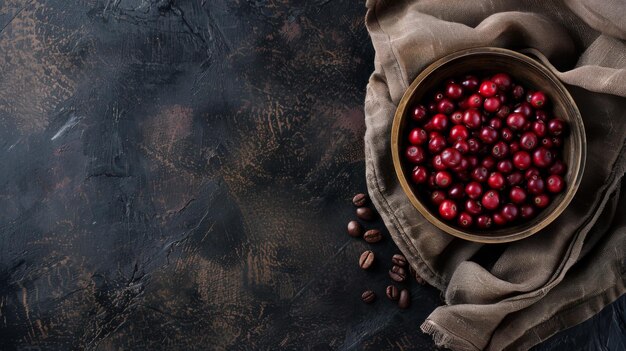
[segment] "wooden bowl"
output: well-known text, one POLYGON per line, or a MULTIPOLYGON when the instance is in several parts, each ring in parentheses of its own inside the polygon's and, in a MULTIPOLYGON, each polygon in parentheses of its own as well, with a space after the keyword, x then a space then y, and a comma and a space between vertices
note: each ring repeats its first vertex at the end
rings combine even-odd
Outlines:
POLYGON ((485 47, 468 49, 454 53, 436 61, 419 74, 405 93, 400 102, 394 117, 391 139, 394 168, 403 189, 413 206, 430 222, 447 233, 470 241, 488 243, 501 243, 519 240, 538 232, 557 218, 566 208, 574 196, 582 179, 586 153, 586 144, 584 126, 580 113, 573 99, 558 78, 539 62, 520 53, 500 48, 485 47), (471 73, 487 73, 504 72, 510 74, 516 82, 520 82, 525 86, 540 88, 546 93, 551 101, 552 113, 568 122, 570 132, 564 139, 563 160, 567 166, 565 191, 553 198, 551 204, 528 222, 512 226, 483 231, 476 229, 468 230, 443 221, 420 198, 418 186, 413 185, 410 181, 410 173, 412 166, 406 163, 400 156, 407 145, 407 129, 411 119, 411 110, 413 106, 423 100, 424 95, 432 92, 434 88, 449 78, 456 77, 471 73))

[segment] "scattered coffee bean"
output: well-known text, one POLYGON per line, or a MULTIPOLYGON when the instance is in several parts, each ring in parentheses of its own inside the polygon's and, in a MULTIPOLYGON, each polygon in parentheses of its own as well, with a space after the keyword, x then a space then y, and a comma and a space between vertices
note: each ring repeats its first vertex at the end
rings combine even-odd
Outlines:
POLYGON ((363 292, 361 297, 363 301, 364 302, 368 304, 373 303, 376 297, 376 296, 374 292, 370 290, 366 290, 368 291, 363 292))
POLYGON ((352 237, 361 237, 363 234, 363 229, 361 225, 356 221, 351 221, 348 223, 347 230, 348 234, 352 237))
POLYGON ((352 201, 355 206, 360 207, 364 206, 367 202, 368 201, 368 197, 366 194, 360 193, 358 194, 357 194, 353 197, 352 201))
POLYGON ((398 288, 394 285, 388 285, 386 289, 386 294, 389 299, 393 301, 394 301, 398 300, 399 296, 399 292, 398 288))
POLYGON ((373 210, 367 207, 360 207, 356 209, 356 214, 358 218, 366 221, 370 221, 374 219, 375 218, 375 214, 373 210))
POLYGON ((406 270, 402 267, 394 265, 390 271, 389 270, 389 275, 394 281, 399 282, 404 282, 406 279, 406 270))
POLYGON ((410 273, 415 279, 418 284, 423 285, 427 285, 427 283, 411 266, 410 268, 410 273))
POLYGON ((407 262, 406 258, 403 255, 399 254, 394 254, 392 258, 392 263, 395 265, 403 267, 406 266, 407 262))
POLYGON ((371 229, 367 231, 366 231, 364 235, 363 236, 364 240, 369 243, 376 243, 382 240, 382 234, 379 230, 375 229, 371 229))
POLYGON ((362 253, 359 259, 359 264, 360 268, 364 269, 368 269, 373 265, 375 257, 374 253, 370 250, 367 250, 362 253))
POLYGON ((409 291, 407 289, 403 289, 400 293, 398 303, 398 307, 402 309, 406 309, 409 308, 411 302, 410 295, 409 291))

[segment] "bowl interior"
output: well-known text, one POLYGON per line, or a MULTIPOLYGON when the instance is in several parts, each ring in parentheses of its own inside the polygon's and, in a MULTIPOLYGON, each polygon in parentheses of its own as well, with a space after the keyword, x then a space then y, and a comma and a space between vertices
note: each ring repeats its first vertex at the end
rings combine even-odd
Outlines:
POLYGON ((538 62, 524 55, 508 50, 496 48, 478 48, 463 51, 444 57, 427 68, 417 77, 405 94, 399 105, 392 130, 392 149, 395 168, 402 186, 413 205, 432 223, 448 233, 468 240, 482 242, 505 242, 517 240, 533 234, 545 227, 561 213, 573 198, 581 179, 586 148, 583 123, 579 111, 567 90, 554 75, 538 62), (416 126, 411 118, 410 114, 413 106, 424 101, 424 98, 443 82, 448 79, 472 73, 483 74, 493 74, 499 72, 509 73, 515 81, 533 89, 540 89, 547 93, 551 103, 548 110, 553 115, 568 121, 570 133, 564 138, 563 154, 562 159, 567 165, 567 171, 564 177, 567 183, 565 191, 553 198, 551 204, 530 221, 513 226, 484 231, 476 229, 464 229, 449 223, 441 221, 426 202, 422 202, 423 197, 420 187, 413 185, 410 179, 411 166, 400 157, 401 153, 408 145, 406 138, 409 129, 416 126))

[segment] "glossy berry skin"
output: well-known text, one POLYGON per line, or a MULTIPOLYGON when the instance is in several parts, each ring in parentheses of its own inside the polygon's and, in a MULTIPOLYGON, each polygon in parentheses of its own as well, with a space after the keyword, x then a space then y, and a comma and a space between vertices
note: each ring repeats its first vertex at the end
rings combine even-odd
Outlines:
POLYGON ((461 162, 462 156, 460 152, 456 149, 454 148, 445 148, 441 154, 441 159, 444 165, 451 168, 454 167, 458 166, 461 162))
POLYGON ((492 156, 497 159, 501 159, 505 157, 509 154, 509 146, 505 143, 501 141, 500 141, 493 146, 491 153, 492 156))
POLYGON ((532 164, 532 159, 529 153, 525 151, 517 151, 513 156, 513 166, 518 169, 521 170, 525 170, 529 168, 532 164))
POLYGON ((561 193, 563 190, 565 185, 565 181, 564 180, 561 176, 554 174, 553 174, 546 179, 547 190, 552 193, 556 193, 554 194, 561 193))
POLYGON ((432 160, 432 165, 435 170, 439 171, 443 171, 447 169, 447 166, 444 165, 441 158, 441 155, 436 155, 432 160))
POLYGON ((445 192, 438 190, 436 190, 431 193, 431 201, 434 205, 439 206, 446 198, 445 192))
POLYGON ((531 129, 534 134, 539 138, 541 138, 545 136, 547 131, 547 128, 545 122, 541 121, 536 121, 532 123, 531 129))
POLYGON ((507 184, 510 186, 514 186, 518 185, 522 183, 524 179, 523 175, 519 172, 514 172, 506 176, 507 184))
POLYGON ((458 125, 463 123, 463 112, 459 111, 454 111, 450 116, 450 120, 453 124, 458 125))
POLYGON ((507 117, 510 113, 510 108, 506 105, 502 106, 501 106, 496 113, 496 117, 500 119, 503 119, 507 117))
POLYGON ((552 138, 546 137, 544 138, 542 138, 540 142, 541 146, 542 146, 545 148, 550 149, 554 146, 552 140, 552 138))
POLYGON ((494 96, 497 92, 497 87, 495 83, 491 81, 488 80, 481 83, 479 90, 479 94, 483 96, 484 97, 490 97, 494 96))
POLYGON ((518 204, 523 204, 525 201, 527 197, 526 191, 520 187, 519 186, 515 186, 510 189, 509 194, 509 198, 513 203, 518 204))
POLYGON ((476 181, 479 182, 484 182, 487 180, 488 176, 488 170, 484 167, 481 166, 474 169, 471 174, 471 178, 476 181))
POLYGON ((513 96, 515 100, 521 100, 525 95, 525 91, 523 87, 519 85, 515 85, 513 88, 512 92, 512 96, 513 96))
POLYGON ((482 127, 480 131, 480 133, 479 137, 483 142, 487 144, 491 144, 495 142, 497 140, 498 136, 498 132, 494 129, 491 127, 482 127))
POLYGON ((435 173, 435 183, 438 187, 442 188, 446 188, 452 185, 452 177, 450 173, 446 171, 439 171, 435 173))
POLYGON ((530 98, 530 104, 535 108, 542 108, 545 106, 547 98, 545 94, 546 93, 540 92, 542 91, 538 91, 534 93, 533 93, 530 98))
POLYGON ((470 168, 472 169, 476 167, 477 167, 478 163, 478 157, 474 155, 471 155, 466 157, 468 161, 469 165, 470 168))
POLYGON ((507 222, 506 218, 500 213, 494 213, 492 216, 492 220, 494 224, 499 226, 503 226, 508 223, 507 222))
POLYGON ((508 174, 512 172, 513 170, 513 163, 509 160, 503 160, 499 162, 498 163, 496 167, 497 171, 504 174, 508 174))
POLYGON ((501 104, 500 99, 496 97, 489 97, 484 100, 483 107, 486 111, 491 113, 495 112, 500 108, 501 104))
POLYGON ((457 207, 454 201, 447 199, 446 198, 439 206, 439 213, 441 217, 447 220, 453 220, 457 215, 457 207))
POLYGON ((565 128, 565 124, 562 120, 558 119, 553 119, 548 122, 547 128, 549 133, 554 136, 558 136, 562 134, 565 128))
POLYGON ((469 108, 477 109, 482 107, 483 105, 483 98, 481 95, 477 94, 472 94, 472 95, 468 97, 467 102, 469 108))
POLYGON ((463 90, 462 86, 455 83, 449 83, 446 87, 445 91, 445 95, 449 98, 455 100, 460 99, 463 95, 463 90))
POLYGON ((476 91, 478 87, 479 83, 479 79, 477 77, 472 75, 467 75, 461 83, 462 86, 468 91, 476 91))
POLYGON ((537 147, 538 143, 538 139, 536 134, 532 132, 525 132, 521 135, 520 140, 520 147, 523 149, 528 150, 532 150, 537 147))
POLYGON ((469 109, 467 110, 466 110, 463 116, 463 122, 467 128, 474 129, 478 129, 481 125, 481 115, 479 111, 475 109, 469 109))
POLYGON ((565 174, 566 168, 566 167, 563 161, 559 160, 556 160, 548 170, 549 174, 552 174, 561 175, 565 174))
POLYGON ((533 206, 528 204, 523 204, 525 205, 521 205, 520 210, 520 217, 525 220, 530 219, 534 217, 536 212, 534 207, 533 206))
POLYGON ((423 122, 425 120, 427 116, 427 112, 426 108, 422 105, 417 105, 413 110, 412 118, 416 121, 421 122, 423 122))
POLYGON ((471 227, 473 223, 473 219, 471 215, 469 213, 463 212, 460 214, 459 214, 457 222, 459 226, 461 226, 463 228, 469 228, 471 227))
POLYGON ((527 181, 527 188, 529 193, 533 195, 536 195, 544 193, 545 187, 545 183, 543 179, 539 177, 535 177, 530 179, 527 181))
POLYGON ((536 207, 542 209, 548 206, 550 202, 550 198, 545 194, 539 194, 541 195, 537 195, 533 198, 533 202, 535 206, 536 207))
POLYGON ((492 226, 493 225, 491 217, 490 217, 486 215, 482 215, 477 217, 476 222, 477 227, 481 229, 490 229, 492 226))
POLYGON ((421 184, 425 183, 428 179, 429 174, 427 168, 423 166, 418 165, 412 170, 411 177, 412 181, 416 184, 421 184))
POLYGON ((543 110, 536 110, 535 113, 535 118, 537 121, 541 121, 545 123, 548 119, 548 114, 543 110))
POLYGON ((502 140, 509 142, 513 140, 514 136, 514 134, 512 130, 507 127, 504 128, 503 127, 500 133, 502 140))
POLYGON ((405 156, 405 157, 409 162, 414 163, 420 163, 424 161, 425 156, 424 152, 422 148, 418 146, 410 146, 406 149, 405 156))
POLYGON ((531 117, 534 113, 532 106, 528 103, 526 102, 522 102, 514 108, 513 112, 515 113, 519 113, 527 119, 531 118, 531 117))
POLYGON ((465 154, 469 151, 469 147, 468 143, 464 140, 458 140, 458 141, 454 143, 453 148, 457 149, 461 154, 465 154))
POLYGON ((421 145, 427 142, 428 138, 428 134, 424 129, 420 128, 415 128, 410 131, 409 136, 409 142, 414 145, 421 145))
POLYGON ((508 127, 515 131, 518 131, 522 129, 526 123, 526 120, 524 116, 520 113, 518 113, 514 112, 509 115, 506 120, 508 127))
POLYGON ((507 91, 511 88, 512 84, 512 82, 511 78, 508 74, 504 73, 499 73, 495 75, 490 79, 496 84, 498 90, 503 91, 507 91))
POLYGON ((466 140, 469 136, 470 134, 467 128, 463 125, 454 125, 450 130, 449 136, 449 140, 452 142, 459 140, 466 140))
POLYGON ((465 210, 469 213, 473 215, 477 215, 482 213, 483 210, 481 202, 477 200, 472 199, 468 199, 465 203, 465 210))
POLYGON ((444 137, 440 135, 436 135, 432 137, 431 138, 428 144, 428 148, 431 153, 436 154, 442 151, 446 146, 446 141, 444 137))
POLYGON ((445 114, 439 113, 438 113, 431 119, 430 123, 432 123, 432 126, 434 130, 439 131, 443 131, 447 128, 448 124, 448 118, 445 114))
POLYGON ((497 172, 492 172, 489 176, 487 182, 490 188, 498 190, 501 190, 505 185, 505 179, 503 175, 501 173, 497 172))
POLYGON ((482 166, 488 170, 492 170, 495 169, 496 165, 497 164, 495 159, 491 156, 489 155, 485 157, 484 157, 481 163, 482 166))
POLYGON ((518 207, 513 204, 510 204, 510 203, 503 206, 501 212, 500 212, 503 217, 508 221, 506 222, 511 222, 518 218, 519 212, 518 207))
POLYGON ((434 101, 437 102, 439 102, 444 99, 445 95, 441 92, 437 92, 434 97, 434 101))
POLYGON ((480 149, 482 145, 481 144, 477 139, 473 138, 470 138, 466 141, 468 142, 469 150, 472 153, 477 153, 480 149))
POLYGON ((484 208, 488 209, 489 210, 494 210, 499 207, 500 201, 500 200, 498 192, 494 190, 488 190, 483 196, 481 202, 484 208))
POLYGON ((540 176, 541 175, 538 169, 534 167, 532 167, 525 171, 525 173, 524 176, 526 180, 532 179, 540 176))
POLYGON ((449 199, 458 200, 462 199, 464 196, 464 188, 462 184, 460 183, 456 183, 450 187, 447 194, 449 199))
POLYGON ((550 166, 553 162, 554 160, 554 156, 552 152, 546 148, 545 147, 541 147, 539 148, 533 152, 533 164, 538 167, 541 168, 546 168, 550 166))
POLYGON ((490 127, 497 131, 498 129, 499 131, 502 127, 502 120, 498 118, 491 118, 493 119, 489 120, 489 127, 490 127))
POLYGON ((446 114, 446 115, 450 114, 454 111, 455 107, 454 103, 449 99, 445 98, 438 102, 437 109, 439 113, 446 114))
POLYGON ((465 193, 468 197, 472 199, 476 199, 480 198, 481 195, 483 190, 481 184, 475 181, 473 181, 468 183, 465 187, 465 193))
POLYGON ((509 144, 509 153, 512 154, 513 154, 519 151, 520 150, 520 146, 518 142, 516 141, 514 141, 509 144))

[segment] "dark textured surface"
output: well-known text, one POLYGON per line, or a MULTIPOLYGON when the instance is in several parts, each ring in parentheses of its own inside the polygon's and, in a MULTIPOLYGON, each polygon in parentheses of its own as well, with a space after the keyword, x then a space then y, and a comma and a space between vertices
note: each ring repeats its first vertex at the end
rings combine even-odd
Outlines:
MULTIPOLYGON (((0 350, 141 349, 432 349, 432 342, 417 327, 439 302, 438 291, 412 284, 413 304, 409 311, 398 311, 384 296, 388 261, 396 249, 389 238, 373 247, 380 260, 372 273, 358 269, 358 256, 368 245, 345 234, 345 223, 354 216, 350 196, 365 189, 362 145, 364 88, 372 68, 373 52, 363 23, 364 5, 348 1, 229 0, 181 1, 111 0, 4 0, 0 4, 0 209, 0 350), (363 305, 359 294, 370 287, 380 296, 373 306, 363 305)), ((626 301, 624 297, 591 320, 545 342, 538 350, 624 350, 626 301)))

